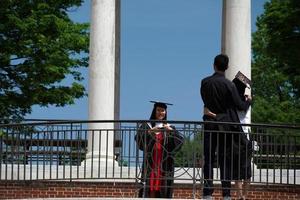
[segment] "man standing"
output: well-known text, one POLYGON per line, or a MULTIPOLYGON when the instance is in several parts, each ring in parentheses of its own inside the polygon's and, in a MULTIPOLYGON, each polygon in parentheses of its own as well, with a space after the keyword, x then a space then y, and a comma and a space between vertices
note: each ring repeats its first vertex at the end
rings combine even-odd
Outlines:
POLYGON ((222 188, 223 189, 222 194, 225 200, 231 199, 230 195, 231 179, 231 148, 232 134, 225 132, 230 130, 229 126, 213 123, 209 123, 209 121, 232 122, 237 122, 232 112, 236 110, 242 110, 246 111, 249 107, 251 103, 251 98, 246 98, 246 101, 242 101, 234 84, 229 80, 225 78, 225 72, 228 67, 229 59, 227 55, 222 54, 215 56, 214 63, 214 69, 215 73, 212 75, 203 79, 201 83, 201 96, 205 107, 218 116, 217 118, 213 118, 207 115, 202 116, 205 122, 204 127, 204 178, 203 199, 212 199, 213 189, 213 164, 215 160, 215 153, 217 149, 218 162, 220 169, 222 188))

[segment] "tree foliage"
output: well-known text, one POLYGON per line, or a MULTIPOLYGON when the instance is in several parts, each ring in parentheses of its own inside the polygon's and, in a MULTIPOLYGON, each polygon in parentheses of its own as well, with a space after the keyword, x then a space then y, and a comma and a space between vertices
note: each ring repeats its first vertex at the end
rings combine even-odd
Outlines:
POLYGON ((264 5, 265 11, 257 20, 257 30, 253 35, 253 39, 252 43, 253 49, 252 77, 253 81, 253 91, 255 102, 252 112, 252 122, 269 123, 300 123, 300 48, 300 0, 271 0, 264 5))
POLYGON ((203 139, 202 137, 203 133, 198 132, 200 133, 195 133, 195 135, 193 136, 185 137, 185 141, 182 147, 178 153, 176 153, 175 164, 175 166, 186 167, 195 167, 195 166, 199 167, 203 158, 203 145, 202 147, 203 139))
POLYGON ((19 119, 31 111, 32 105, 46 106, 50 105, 61 106, 74 103, 74 99, 79 98, 85 95, 85 89, 80 82, 83 78, 79 70, 82 67, 87 67, 88 37, 88 24, 73 23, 68 16, 68 11, 81 5, 83 0, 26 0, 22 1, 12 0, 1 0, 0 13, 0 102, 0 119, 19 119), (72 82, 68 84, 61 82, 67 78, 72 82))

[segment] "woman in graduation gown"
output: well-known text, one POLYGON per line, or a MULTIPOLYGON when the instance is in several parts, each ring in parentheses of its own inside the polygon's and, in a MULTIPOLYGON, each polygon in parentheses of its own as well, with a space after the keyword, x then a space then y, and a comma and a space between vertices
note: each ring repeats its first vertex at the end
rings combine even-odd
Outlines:
POLYGON ((143 153, 143 162, 141 176, 143 183, 143 187, 139 192, 139 197, 150 198, 172 198, 173 189, 172 191, 174 172, 174 159, 176 153, 181 147, 183 143, 183 138, 178 131, 176 131, 175 127, 169 124, 164 122, 167 118, 167 103, 157 102, 153 102, 154 106, 149 120, 161 120, 158 122, 143 123, 139 128, 136 135, 135 139, 138 147, 143 153))
MULTIPOLYGON (((239 144, 238 149, 242 153, 233 160, 235 164, 233 169, 237 169, 233 175, 236 181, 235 182, 237 188, 237 192, 239 200, 245 200, 247 196, 247 191, 249 188, 249 183, 251 176, 251 162, 253 149, 252 142, 250 138, 250 128, 246 126, 240 126, 238 130, 242 133, 235 137, 236 144, 239 144)), ((250 94, 245 89, 250 89, 251 81, 243 74, 239 71, 236 75, 233 81, 239 93, 241 99, 245 102, 245 98, 249 98, 250 94)), ((250 107, 246 112, 237 110, 237 114, 240 122, 243 124, 251 123, 249 118, 250 114, 250 107)))

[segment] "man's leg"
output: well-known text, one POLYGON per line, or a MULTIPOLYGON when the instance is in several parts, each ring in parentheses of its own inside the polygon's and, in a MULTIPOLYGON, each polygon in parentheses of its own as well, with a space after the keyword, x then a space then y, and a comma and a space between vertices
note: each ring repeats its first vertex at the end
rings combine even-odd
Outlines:
POLYGON ((218 136, 220 136, 219 140, 220 142, 218 150, 218 154, 220 169, 221 179, 222 189, 222 193, 223 197, 229 197, 231 196, 230 192, 231 188, 231 176, 232 172, 231 165, 231 143, 232 137, 231 139, 231 134, 227 133, 222 133, 218 136))
POLYGON ((216 143, 215 133, 207 132, 205 132, 204 135, 204 178, 203 197, 205 198, 211 196, 212 196, 214 190, 213 187, 213 164, 215 159, 215 155, 216 143))

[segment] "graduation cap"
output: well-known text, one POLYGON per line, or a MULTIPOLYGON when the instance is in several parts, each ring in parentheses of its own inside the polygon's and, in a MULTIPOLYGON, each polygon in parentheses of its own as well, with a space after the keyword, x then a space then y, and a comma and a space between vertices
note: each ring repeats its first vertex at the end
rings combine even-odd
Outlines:
POLYGON ((235 77, 233 81, 238 81, 244 85, 245 87, 250 88, 250 87, 252 84, 251 80, 242 73, 243 72, 238 71, 238 72, 235 77))
POLYGON ((167 105, 172 105, 174 104, 159 101, 151 101, 149 102, 154 103, 154 107, 161 107, 166 109, 167 107, 167 105))

